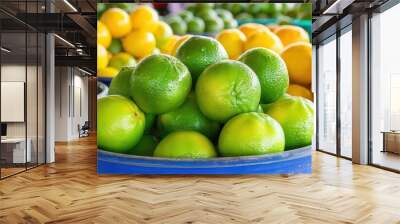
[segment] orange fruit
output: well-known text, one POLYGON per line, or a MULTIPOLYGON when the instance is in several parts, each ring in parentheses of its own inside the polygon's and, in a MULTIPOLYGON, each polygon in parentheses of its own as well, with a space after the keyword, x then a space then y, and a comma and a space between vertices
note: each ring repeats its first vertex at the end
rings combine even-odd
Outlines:
POLYGON ((179 40, 177 40, 171 52, 171 55, 174 56, 176 55, 177 51, 178 48, 187 40, 191 37, 193 36, 191 35, 183 35, 185 36, 180 36, 179 40))
POLYGON ((122 44, 125 51, 129 53, 138 58, 142 58, 149 55, 153 52, 156 47, 156 41, 154 35, 150 32, 142 30, 134 30, 122 39, 122 44))
POLYGON ((272 32, 268 30, 264 29, 259 29, 261 30, 256 31, 249 37, 245 43, 245 50, 246 50, 258 47, 262 47, 270 49, 278 53, 280 53, 283 49, 283 45, 279 38, 272 32))
POLYGON ((298 42, 289 45, 282 51, 281 56, 285 62, 287 66, 289 72, 290 82, 295 83, 306 86, 311 84, 312 74, 312 47, 310 43, 298 42))
POLYGON ((168 38, 172 36, 173 34, 171 27, 166 23, 162 21, 157 21, 156 23, 156 27, 153 33, 156 39, 156 43, 158 47, 160 47, 164 45, 168 39, 168 38))
POLYGON ((143 30, 151 32, 155 31, 155 30, 157 26, 157 22, 159 19, 157 12, 152 8, 148 6, 144 5, 138 5, 129 15, 133 30, 134 29, 139 30, 143 30))
POLYGON ((241 54, 244 50, 244 44, 246 40, 246 37, 240 30, 236 29, 227 29, 217 34, 216 38, 224 47, 227 52, 230 59, 237 59, 241 54))
POLYGON ((248 38, 257 31, 263 29, 268 30, 268 28, 267 27, 260 24, 254 23, 247 23, 245 24, 240 26, 239 29, 244 35, 248 38))
POLYGON ((97 70, 102 69, 106 67, 109 61, 108 54, 107 50, 106 49, 103 45, 99 44, 97 44, 97 70))
POLYGON ((161 46, 161 52, 167 54, 171 55, 176 43, 177 43, 180 38, 179 36, 174 35, 168 38, 163 46, 161 46))
POLYGON ((307 88, 300 85, 294 84, 290 84, 287 90, 287 93, 293 96, 300 96, 308 99, 312 101, 313 101, 313 95, 311 91, 307 88))
POLYGON ((116 38, 120 38, 124 36, 130 32, 131 30, 131 23, 129 17, 129 16, 124 10, 117 8, 110 8, 103 13, 100 20, 104 25, 106 25, 112 36, 112 37, 116 38))
POLYGON ((277 36, 279 37, 282 42, 283 45, 286 46, 292 43, 299 42, 310 42, 308 33, 303 29, 303 28, 291 25, 283 25, 274 31, 277 36))
POLYGON ((98 21, 97 22, 97 43, 102 45, 106 48, 108 48, 111 43, 111 39, 112 41, 111 35, 108 29, 102 22, 98 21))

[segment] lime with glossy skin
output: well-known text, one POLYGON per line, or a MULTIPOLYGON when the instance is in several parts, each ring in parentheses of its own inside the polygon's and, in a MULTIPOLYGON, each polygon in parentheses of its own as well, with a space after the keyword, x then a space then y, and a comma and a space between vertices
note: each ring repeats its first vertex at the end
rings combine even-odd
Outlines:
POLYGON ((186 22, 190 20, 194 17, 193 13, 190 11, 184 10, 180 12, 179 12, 178 16, 180 16, 182 20, 186 21, 186 22))
POLYGON ((215 33, 220 31, 224 29, 224 22, 221 18, 217 17, 212 17, 214 18, 207 18, 203 21, 205 21, 206 29, 204 30, 208 33, 215 33))
POLYGON ((198 132, 192 131, 178 131, 170 134, 161 141, 156 148, 154 152, 155 157, 180 158, 194 159, 205 158, 210 158, 218 156, 213 145, 208 138, 198 132))
POLYGON ((217 9, 215 10, 217 14, 220 18, 221 18, 225 20, 226 19, 233 19, 233 16, 231 12, 227 10, 223 9, 217 9))
POLYGON ((289 84, 289 77, 285 62, 283 60, 278 54, 271 50, 264 48, 255 48, 247 51, 240 56, 238 60, 244 63, 250 67, 256 74, 260 82, 261 86, 261 103, 266 104, 271 103, 277 100, 285 94, 288 88, 289 84))
POLYGON ((137 66, 130 80, 131 90, 131 94, 130 94, 139 107, 146 113, 161 114, 178 108, 185 100, 190 91, 192 80, 189 71, 186 66, 174 57, 163 54, 155 54, 143 59, 137 66))
POLYGON ((119 72, 116 77, 113 78, 110 84, 110 85, 108 93, 110 95, 121 95, 125 97, 130 98, 130 79, 135 69, 135 67, 123 67, 119 72))
POLYGON ((154 136, 148 135, 144 135, 140 140, 137 145, 136 145, 126 153, 128 154, 142 156, 153 156, 154 151, 157 145, 157 140, 154 136))
POLYGON ((279 123, 269 116, 263 113, 251 112, 249 113, 244 113, 236 116, 227 122, 220 133, 218 144, 219 153, 223 156, 243 156, 258 155, 283 152, 285 147, 285 138, 283 130, 279 123))
POLYGON ((209 138, 214 139, 218 137, 219 131, 219 125, 217 122, 210 120, 203 115, 198 107, 194 93, 188 95, 188 97, 183 105, 176 109, 172 111, 158 116, 158 126, 162 138, 169 134, 175 131, 188 130, 197 131, 203 134, 209 138))
POLYGON ((314 132, 314 111, 312 102, 302 97, 290 96, 285 96, 279 100, 269 105, 264 109, 265 113, 269 115, 279 122, 283 129, 285 134, 285 150, 289 150, 311 145, 312 139, 314 132))
POLYGON ((225 122, 234 116, 240 113, 257 111, 261 95, 261 89, 260 84, 256 75, 247 65, 238 61, 229 60, 225 60, 209 66, 200 76, 195 88, 198 105, 203 114, 210 119, 221 122, 225 122))
POLYGON ((200 34, 204 33, 205 29, 205 25, 204 21, 201 18, 195 17, 189 20, 188 19, 187 25, 187 29, 188 33, 195 34, 200 34))
POLYGON ((181 45, 177 50, 176 56, 180 61, 186 65, 190 72, 194 80, 203 72, 205 68, 212 64, 228 58, 227 52, 224 48, 219 42, 212 38, 200 36, 192 36, 181 45))
POLYGON ((187 30, 187 27, 186 22, 181 19, 174 19, 168 23, 172 30, 173 30, 173 34, 179 35, 183 35, 186 34, 187 30))
POLYGON ((113 152, 124 153, 134 147, 139 141, 143 134, 145 123, 145 117, 141 110, 137 107, 135 103, 125 97, 116 95, 112 95, 101 98, 97 101, 97 144, 100 149, 113 152))

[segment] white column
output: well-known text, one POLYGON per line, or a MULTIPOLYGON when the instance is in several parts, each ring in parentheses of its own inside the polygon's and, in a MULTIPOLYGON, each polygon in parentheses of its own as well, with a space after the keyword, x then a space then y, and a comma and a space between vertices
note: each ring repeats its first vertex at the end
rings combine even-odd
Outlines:
POLYGON ((361 164, 368 164, 368 38, 368 15, 363 15, 353 20, 352 27, 352 53, 353 51, 352 60, 353 64, 352 68, 353 72, 352 89, 353 98, 352 103, 352 159, 354 163, 361 164))

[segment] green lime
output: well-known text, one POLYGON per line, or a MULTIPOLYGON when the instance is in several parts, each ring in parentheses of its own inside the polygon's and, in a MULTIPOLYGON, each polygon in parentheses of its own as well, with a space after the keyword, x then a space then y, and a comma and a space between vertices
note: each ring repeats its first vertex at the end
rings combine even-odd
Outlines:
POLYGON ((118 39, 112 39, 111 43, 108 48, 107 50, 113 54, 116 54, 122 51, 122 44, 120 40, 118 39))
POLYGON ((155 118, 156 116, 154 114, 146 113, 145 116, 145 128, 144 133, 150 133, 152 128, 154 124, 155 118))
POLYGON ((186 22, 180 19, 181 20, 175 20, 171 21, 168 23, 173 31, 174 34, 178 35, 182 35, 186 33, 187 31, 187 27, 186 22))
POLYGON ((131 78, 130 85, 131 83, 131 96, 141 109, 147 113, 159 114, 168 112, 177 108, 184 102, 189 92, 190 92, 192 80, 189 71, 186 66, 174 57, 162 54, 154 54, 142 60, 137 66, 131 78))
POLYGON ((225 19, 223 20, 224 24, 224 29, 236 28, 238 25, 237 21, 234 19, 225 19))
POLYGON ((125 97, 130 98, 130 82, 131 76, 133 73, 135 69, 135 67, 123 67, 119 72, 116 77, 113 78, 110 84, 110 85, 108 93, 110 95, 121 95, 125 97))
POLYGON ((215 10, 218 16, 224 20, 231 19, 233 19, 233 16, 231 12, 227 10, 223 9, 217 9, 215 10))
POLYGON ((137 105, 125 97, 116 95, 112 95, 101 98, 97 101, 97 144, 99 148, 104 150, 121 153, 125 153, 136 145, 142 137, 145 125, 145 117, 141 110, 136 106, 137 105))
POLYGON ((189 158, 191 159, 216 157, 217 155, 216 151, 213 145, 208 138, 198 132, 192 131, 179 131, 171 133, 167 136, 159 143, 154 152, 155 157, 181 158, 189 158))
POLYGON ((264 48, 254 48, 247 51, 240 56, 238 60, 244 63, 250 67, 256 74, 260 82, 261 88, 261 103, 266 104, 271 103, 277 100, 285 94, 289 85, 289 77, 285 62, 278 54, 271 50, 264 48))
POLYGON ((286 96, 275 102, 271 104, 266 108, 265 113, 272 117, 280 123, 284 131, 285 135, 285 140, 286 150, 289 150, 301 147, 310 145, 311 143, 314 132, 314 111, 312 102, 302 97, 286 96))
POLYGON ((254 112, 244 113, 236 116, 227 122, 222 129, 219 139, 218 146, 219 151, 222 156, 240 156, 259 155, 272 153, 283 152, 285 147, 285 136, 281 126, 280 126, 278 122, 266 114, 254 112))
POLYGON ((194 80, 199 76, 204 69, 210 65, 220 61, 228 58, 227 53, 224 48, 219 42, 212 38, 200 36, 192 36, 179 47, 177 51, 176 57, 186 65, 190 72, 194 80))
POLYGON ((196 14, 196 16, 202 18, 204 20, 215 18, 219 17, 218 16, 216 12, 217 11, 215 11, 211 9, 201 9, 203 10, 199 10, 196 14))
POLYGON ((239 3, 232 3, 231 5, 230 3, 227 9, 234 15, 237 15, 239 13, 243 10, 243 6, 245 6, 239 3))
POLYGON ((228 60, 224 60, 208 67, 199 77, 195 88, 198 105, 203 114, 210 119, 221 122, 225 122, 234 116, 240 113, 251 112, 256 111, 259 105, 261 90, 260 84, 256 75, 248 66, 238 61, 228 60))
POLYGON ((195 17, 189 20, 188 19, 187 26, 188 30, 187 28, 188 33, 195 34, 200 34, 204 33, 205 29, 205 25, 204 21, 201 18, 195 17))
POLYGON ((205 19, 206 29, 205 31, 208 33, 216 33, 222 30, 223 30, 224 26, 224 22, 221 18, 217 17, 212 17, 214 18, 209 18, 205 19))
POLYGON ((211 139, 215 139, 218 135, 219 129, 219 125, 216 121, 211 121, 202 114, 197 105, 196 99, 194 93, 190 93, 188 97, 183 105, 176 109, 170 112, 163 114, 158 117, 158 126, 163 137, 175 131, 188 130, 197 131, 203 134, 211 139))
POLYGON ((235 17, 237 20, 246 20, 251 19, 253 18, 251 14, 244 12, 239 14, 235 17))
POLYGON ((180 16, 182 20, 187 21, 191 20, 194 16, 192 12, 185 10, 181 11, 178 15, 180 16))
POLYGON ((142 156, 153 156, 154 151, 157 145, 157 141, 156 138, 150 135, 143 135, 143 136, 137 144, 131 149, 126 153, 128 154, 142 156))
POLYGON ((136 65, 136 61, 135 60, 130 54, 122 52, 121 52, 112 56, 109 62, 108 66, 116 68, 118 70, 122 69, 124 67, 132 67, 136 65))

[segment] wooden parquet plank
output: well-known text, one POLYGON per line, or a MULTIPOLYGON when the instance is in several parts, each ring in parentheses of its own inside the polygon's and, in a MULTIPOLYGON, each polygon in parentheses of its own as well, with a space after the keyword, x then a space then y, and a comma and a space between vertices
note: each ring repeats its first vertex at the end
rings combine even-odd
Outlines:
POLYGON ((152 223, 169 224, 192 223, 335 223, 393 223, 400 224, 400 175, 371 167, 350 164, 351 162, 317 152, 313 154, 313 175, 302 175, 198 176, 160 176, 96 175, 96 142, 94 136, 74 142, 57 145, 56 156, 57 162, 31 170, 25 173, 0 181, 0 223, 119 223, 152 223))

